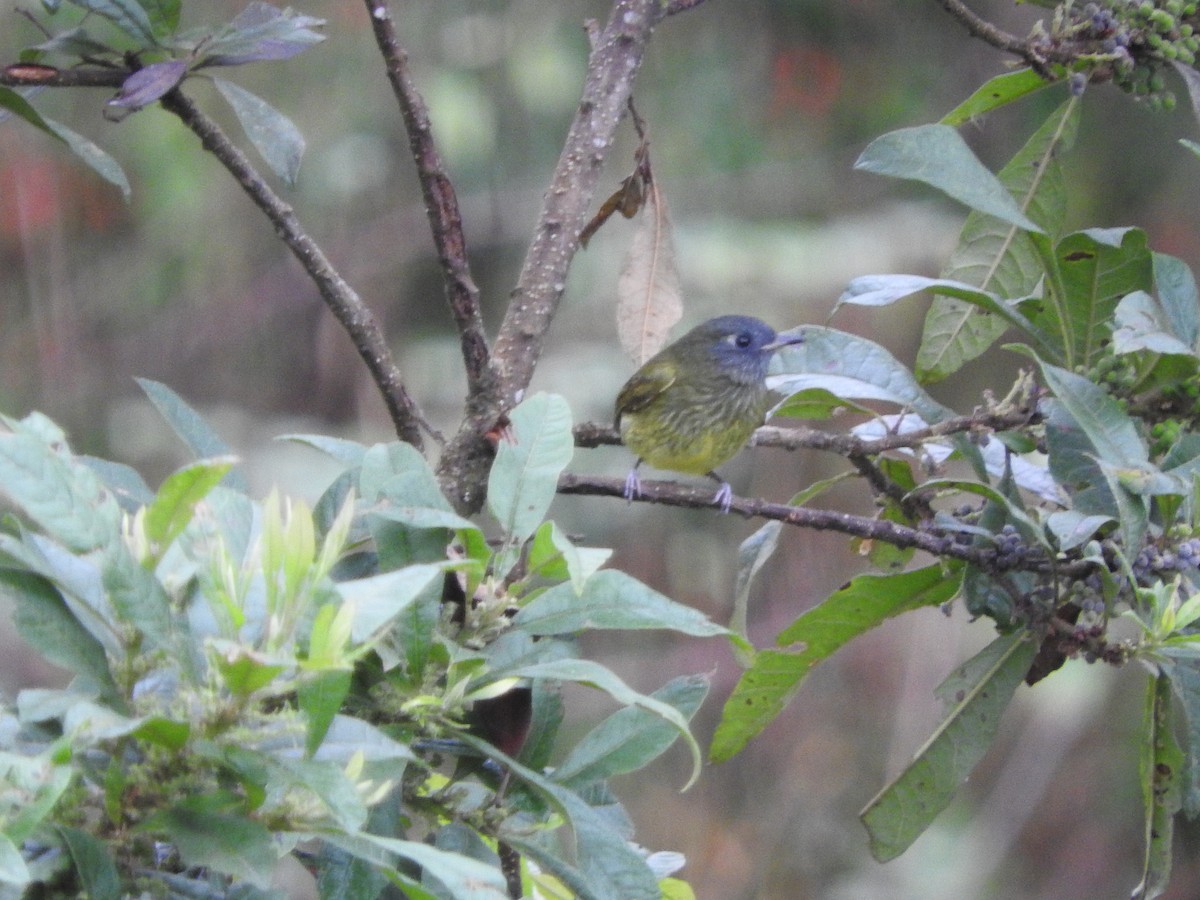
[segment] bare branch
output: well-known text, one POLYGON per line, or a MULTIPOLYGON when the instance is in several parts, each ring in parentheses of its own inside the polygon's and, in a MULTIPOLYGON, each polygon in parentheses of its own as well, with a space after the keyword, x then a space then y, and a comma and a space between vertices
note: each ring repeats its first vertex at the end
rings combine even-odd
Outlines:
POLYGON ((662 0, 615 0, 607 25, 595 35, 582 97, 547 192, 530 247, 493 348, 490 368, 495 379, 488 390, 468 397, 467 417, 439 464, 439 480, 460 511, 472 511, 482 505, 492 448, 486 436, 526 390, 542 352, 546 333, 565 289, 566 279, 608 153, 630 96, 652 31, 666 13, 662 0))
POLYGON ((980 17, 959 0, 937 0, 947 11, 964 25, 971 36, 977 37, 994 47, 1022 58, 1040 75, 1050 81, 1057 81, 1057 76, 1050 70, 1047 58, 1038 42, 1023 40, 1012 35, 980 17))
MULTIPOLYGON (((992 572, 1017 571, 1057 572, 1059 576, 1080 577, 1093 570, 1095 563, 1083 560, 1051 561, 1041 557, 1033 557, 1013 567, 997 566, 995 549, 956 542, 953 536, 938 529, 909 526, 885 520, 836 511, 796 506, 759 499, 734 497, 729 508, 730 512, 744 517, 780 521, 786 524, 808 529, 833 531, 864 539, 881 541, 897 547, 921 550, 942 558, 958 559, 992 572)), ((696 509, 717 509, 710 484, 689 485, 675 482, 642 480, 638 502, 696 509)), ((558 490, 560 494, 604 496, 624 499, 625 479, 567 473, 560 476, 558 490)))
POLYGON ((479 305, 479 290, 470 272, 462 220, 456 194, 432 135, 428 110, 411 78, 406 53, 399 44, 387 0, 365 0, 375 37, 385 63, 388 77, 400 107, 425 202, 431 230, 445 278, 448 301, 460 335, 461 346, 470 394, 480 393, 489 377, 489 352, 479 305))
POLYGON ((57 69, 42 65, 13 64, 0 70, 0 86, 11 87, 90 87, 119 88, 129 76, 133 74, 133 69, 84 68, 74 69, 57 69))
POLYGON ((219 160, 274 225, 278 233, 316 284, 323 299, 347 332, 382 393, 398 437, 420 448, 422 444, 420 428, 433 432, 425 422, 405 388, 384 336, 373 315, 357 294, 341 277, 312 238, 303 230, 292 208, 278 196, 252 166, 248 159, 212 120, 206 116, 180 90, 174 89, 162 98, 163 107, 177 116, 199 137, 203 146, 219 160))

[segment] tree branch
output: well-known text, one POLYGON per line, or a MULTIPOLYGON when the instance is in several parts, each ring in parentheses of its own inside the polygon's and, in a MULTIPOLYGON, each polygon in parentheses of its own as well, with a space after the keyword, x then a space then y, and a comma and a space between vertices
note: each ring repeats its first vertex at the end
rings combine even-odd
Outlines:
MULTIPOLYGON (((728 511, 749 518, 760 518, 808 529, 833 531, 864 539, 881 541, 897 547, 921 550, 939 557, 958 559, 994 573, 1017 571, 1054 572, 1061 577, 1082 577, 1094 569, 1096 563, 1082 560, 1053 561, 1040 557, 1033 557, 1014 566, 997 565, 997 552, 991 548, 959 543, 951 535, 938 530, 918 528, 884 520, 831 510, 816 509, 773 502, 757 498, 742 498, 734 496, 728 511)), ((642 480, 638 501, 692 509, 717 508, 709 485, 692 486, 674 482, 642 480)), ((559 477, 558 492, 567 495, 607 496, 624 499, 625 479, 565 473, 559 477)))
POLYGON ((11 87, 74 87, 83 88, 92 87, 119 88, 129 76, 133 74, 133 70, 123 68, 105 69, 97 68, 59 69, 42 65, 12 64, 0 71, 0 86, 11 87))
POLYGON ((979 38, 994 47, 1022 58, 1040 75, 1048 81, 1057 81, 1057 76, 1050 69, 1045 47, 1041 46, 1041 42, 1019 39, 980 17, 959 0, 937 0, 951 15, 962 23, 971 36, 979 38))
POLYGON ((199 137, 203 146, 219 160, 274 225, 278 233, 316 284, 323 299, 347 332, 380 390, 399 438, 420 448, 422 444, 420 428, 433 432, 421 416, 406 389, 383 334, 371 312, 356 293, 341 277, 312 238, 303 230, 292 208, 277 195, 252 166, 248 159, 212 120, 205 116, 177 87, 161 99, 163 107, 177 116, 199 137))
POLYGON ((406 53, 399 44, 387 0, 366 0, 374 35, 384 60, 388 77, 399 105, 408 135, 410 148, 417 170, 432 234, 444 275, 449 305, 459 332, 469 391, 473 394, 483 391, 485 383, 490 379, 489 354, 479 303, 479 290, 470 272, 462 220, 456 194, 432 135, 428 110, 411 78, 406 53))
POLYGON ((668 9, 662 0, 615 0, 607 25, 595 35, 582 96, 545 198, 532 241, 493 348, 490 366, 495 380, 486 389, 468 397, 467 414, 458 433, 443 455, 438 472, 443 487, 461 512, 472 512, 482 504, 493 448, 486 435, 497 427, 506 411, 521 399, 543 351, 546 332, 565 290, 566 278, 608 153, 630 97, 651 33, 668 9))

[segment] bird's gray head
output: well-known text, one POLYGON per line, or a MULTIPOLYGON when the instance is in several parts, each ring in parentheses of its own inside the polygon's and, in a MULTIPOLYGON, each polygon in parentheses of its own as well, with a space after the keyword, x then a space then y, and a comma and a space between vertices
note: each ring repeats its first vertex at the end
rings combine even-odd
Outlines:
POLYGON ((723 374, 748 382, 760 382, 766 377, 772 353, 781 346, 797 342, 800 338, 790 338, 780 343, 774 330, 764 322, 754 317, 735 315, 715 317, 699 325, 682 337, 678 343, 689 347, 688 353, 707 353, 723 374))

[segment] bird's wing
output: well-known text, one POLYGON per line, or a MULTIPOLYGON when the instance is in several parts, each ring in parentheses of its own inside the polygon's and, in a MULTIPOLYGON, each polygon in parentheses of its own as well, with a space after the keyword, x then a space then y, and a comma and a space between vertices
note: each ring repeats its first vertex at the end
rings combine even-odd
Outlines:
POLYGON ((645 366, 633 375, 620 391, 616 401, 616 416, 618 423, 623 414, 642 411, 677 381, 677 369, 669 363, 659 363, 645 366))

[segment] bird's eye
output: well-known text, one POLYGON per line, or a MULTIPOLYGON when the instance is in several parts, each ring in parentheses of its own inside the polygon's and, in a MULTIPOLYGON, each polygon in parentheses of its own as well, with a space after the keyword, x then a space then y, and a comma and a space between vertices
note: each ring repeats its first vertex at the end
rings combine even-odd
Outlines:
POLYGON ((736 336, 734 342, 737 347, 743 349, 749 347, 752 342, 752 336, 747 332, 742 332, 736 336))

